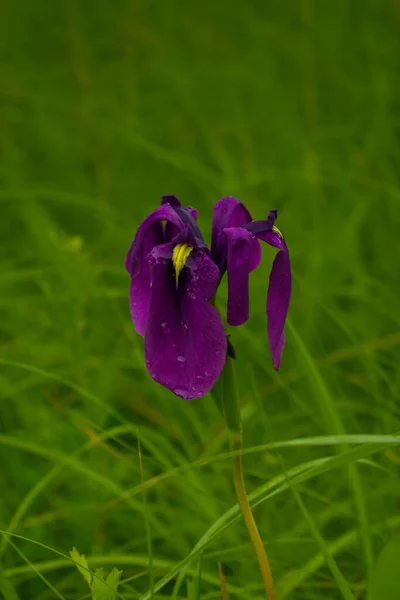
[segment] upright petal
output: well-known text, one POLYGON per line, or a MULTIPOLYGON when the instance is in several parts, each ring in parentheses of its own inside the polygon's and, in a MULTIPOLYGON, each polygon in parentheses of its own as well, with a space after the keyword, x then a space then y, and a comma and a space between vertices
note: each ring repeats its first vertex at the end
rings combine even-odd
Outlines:
POLYGON ((148 257, 151 277, 150 299, 145 338, 145 354, 147 368, 152 378, 186 400, 199 397, 210 391, 220 375, 226 359, 227 343, 223 325, 219 314, 209 301, 214 296, 219 280, 219 270, 203 250, 193 249, 180 275, 177 289, 172 264, 173 243, 155 247, 148 257))
POLYGON ((268 322, 267 327, 269 344, 273 360, 274 369, 279 369, 280 362, 285 340, 284 337, 284 327, 289 307, 291 294, 291 283, 292 281, 290 260, 288 248, 282 235, 276 231, 272 230, 258 233, 258 237, 262 239, 270 245, 280 249, 274 260, 269 279, 266 308, 267 318, 268 322))
POLYGON ((175 211, 167 204, 158 208, 148 215, 140 225, 126 257, 126 268, 131 276, 130 297, 130 309, 133 322, 136 330, 140 335, 144 336, 148 309, 150 286, 150 274, 146 257, 157 245, 164 244, 177 235, 185 226, 175 211))
POLYGON ((182 221, 174 209, 168 204, 164 204, 153 211, 141 222, 126 256, 125 266, 130 275, 134 276, 141 266, 141 258, 144 247, 151 247, 152 241, 160 243, 166 243, 172 239, 184 226, 182 221), (173 227, 167 232, 166 230, 168 223, 173 227))
MULTIPOLYGON (((174 195, 166 195, 162 196, 162 204, 169 204, 175 208, 179 208, 183 207, 179 199, 174 195)), ((190 207, 185 207, 184 210, 188 211, 194 220, 197 220, 198 216, 198 210, 194 208, 189 206, 190 207)))
POLYGON ((179 199, 173 194, 162 195, 161 205, 168 204, 172 206, 177 207, 181 207, 182 205, 179 199))
POLYGON ((226 266, 228 278, 228 299, 227 320, 230 325, 237 326, 244 324, 249 319, 249 282, 250 264, 252 253, 252 248, 253 236, 249 232, 239 227, 229 228, 223 230, 227 241, 227 249, 226 266))
POLYGON ((164 205, 167 201, 172 207, 185 225, 189 227, 192 234, 195 238, 197 247, 205 247, 204 239, 198 226, 196 221, 198 216, 198 211, 191 207, 182 207, 181 203, 176 196, 172 195, 162 196, 162 202, 164 205))
MULTIPOLYGON (((251 222, 252 218, 248 210, 244 204, 236 198, 230 197, 224 197, 214 205, 212 227, 212 241, 211 250, 213 259, 219 268, 222 276, 226 267, 227 251, 226 238, 224 234, 224 229, 243 226, 251 222)), ((251 242, 250 265, 250 272, 259 265, 261 257, 261 249, 258 241, 255 237, 251 242)))

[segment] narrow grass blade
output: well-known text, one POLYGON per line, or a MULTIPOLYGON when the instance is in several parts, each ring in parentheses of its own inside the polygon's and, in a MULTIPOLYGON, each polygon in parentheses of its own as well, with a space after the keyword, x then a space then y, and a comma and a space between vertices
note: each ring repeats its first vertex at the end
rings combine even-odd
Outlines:
POLYGON ((222 600, 230 600, 229 593, 225 576, 223 570, 221 562, 219 562, 218 565, 218 569, 221 586, 221 596, 222 600))
POLYGON ((294 485, 290 483, 289 479, 287 479, 288 486, 290 487, 298 505, 303 515, 309 526, 311 532, 318 544, 329 568, 341 593, 344 600, 356 600, 355 596, 353 595, 345 578, 338 567, 336 562, 329 550, 328 546, 324 539, 320 533, 316 524, 311 514, 307 509, 299 493, 294 485))
POLYGON ((200 600, 200 591, 202 571, 202 555, 201 555, 198 563, 196 575, 187 579, 187 600, 200 600))

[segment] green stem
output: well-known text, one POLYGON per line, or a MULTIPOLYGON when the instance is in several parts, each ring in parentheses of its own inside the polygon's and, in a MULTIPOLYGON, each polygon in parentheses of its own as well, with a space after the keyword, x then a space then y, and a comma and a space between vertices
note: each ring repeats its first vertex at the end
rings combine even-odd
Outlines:
POLYGON ((234 477, 236 492, 240 509, 242 513, 254 548, 257 556, 268 600, 276 600, 275 588, 271 571, 267 555, 260 536, 251 508, 246 491, 243 473, 242 456, 243 445, 242 436, 242 431, 232 433, 232 448, 234 452, 234 477))
POLYGON ((243 446, 240 404, 240 396, 236 378, 234 354, 228 353, 223 371, 217 384, 214 389, 214 397, 220 410, 224 416, 226 424, 231 434, 234 469, 234 479, 238 503, 242 513, 254 548, 257 556, 268 600, 276 600, 275 588, 268 559, 253 515, 247 495, 244 481, 242 460, 243 446))

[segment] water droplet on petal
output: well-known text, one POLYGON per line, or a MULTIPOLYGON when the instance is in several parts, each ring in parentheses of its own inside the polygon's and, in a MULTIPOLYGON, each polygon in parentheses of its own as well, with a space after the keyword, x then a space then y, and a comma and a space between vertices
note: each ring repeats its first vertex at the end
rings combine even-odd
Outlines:
POLYGON ((186 324, 182 322, 182 326, 184 335, 189 335, 189 329, 187 325, 188 324, 186 324))
POLYGON ((212 375, 210 373, 206 372, 205 373, 205 379, 208 383, 209 382, 212 380, 212 375))
POLYGON ((220 351, 216 351, 215 354, 215 356, 220 356, 221 354, 221 352, 220 351))
POLYGON ((185 357, 180 355, 180 356, 177 357, 177 361, 181 363, 184 363, 186 361, 185 357))
POLYGON ((173 391, 175 394, 181 397, 186 397, 187 395, 187 388, 183 387, 176 387, 178 388, 174 388, 173 391))
POLYGON ((161 322, 161 327, 163 331, 163 333, 167 335, 171 333, 171 329, 168 327, 168 323, 167 322, 163 322, 162 324, 161 322))

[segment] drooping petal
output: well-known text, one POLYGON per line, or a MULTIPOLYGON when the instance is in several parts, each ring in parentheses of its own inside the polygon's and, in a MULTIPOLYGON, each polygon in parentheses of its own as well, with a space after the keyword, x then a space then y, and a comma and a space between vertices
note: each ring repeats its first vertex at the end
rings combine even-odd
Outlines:
POLYGON ((180 275, 177 288, 172 263, 173 243, 155 247, 148 257, 151 277, 150 299, 145 337, 145 354, 148 371, 155 380, 183 398, 188 400, 199 397, 210 391, 220 375, 226 359, 227 343, 223 325, 219 314, 209 301, 214 296, 219 280, 219 270, 204 251, 193 249, 180 275))
POLYGON ((270 245, 280 249, 275 257, 269 279, 266 308, 267 318, 268 322, 267 327, 269 344, 272 356, 274 369, 279 369, 281 357, 285 341, 284 334, 284 327, 290 303, 292 278, 289 252, 284 239, 277 231, 267 231, 258 233, 258 237, 262 239, 270 245))
MULTIPOLYGON (((222 275, 226 267, 227 249, 224 229, 243 226, 252 221, 252 217, 244 204, 234 197, 224 197, 214 205, 212 227, 212 241, 211 250, 213 259, 219 268, 222 275)), ((259 265, 261 257, 261 249, 258 240, 255 238, 251 240, 251 248, 249 268, 251 272, 259 265)))
POLYGON ((227 320, 230 325, 237 326, 244 324, 249 319, 249 275, 251 268, 252 244, 253 238, 251 234, 243 228, 236 227, 224 229, 224 233, 227 241, 227 249, 226 266, 228 278, 228 299, 227 320))
POLYGON ((150 283, 148 269, 143 269, 136 277, 131 280, 129 296, 130 311, 136 332, 143 337, 145 332, 149 301, 150 287, 150 283))
POLYGON ((172 239, 185 227, 182 221, 170 205, 166 204, 155 210, 146 217, 140 225, 126 257, 126 268, 131 276, 130 297, 130 309, 133 322, 136 330, 140 335, 144 336, 148 309, 150 286, 150 274, 146 257, 157 245, 164 244, 172 239))

